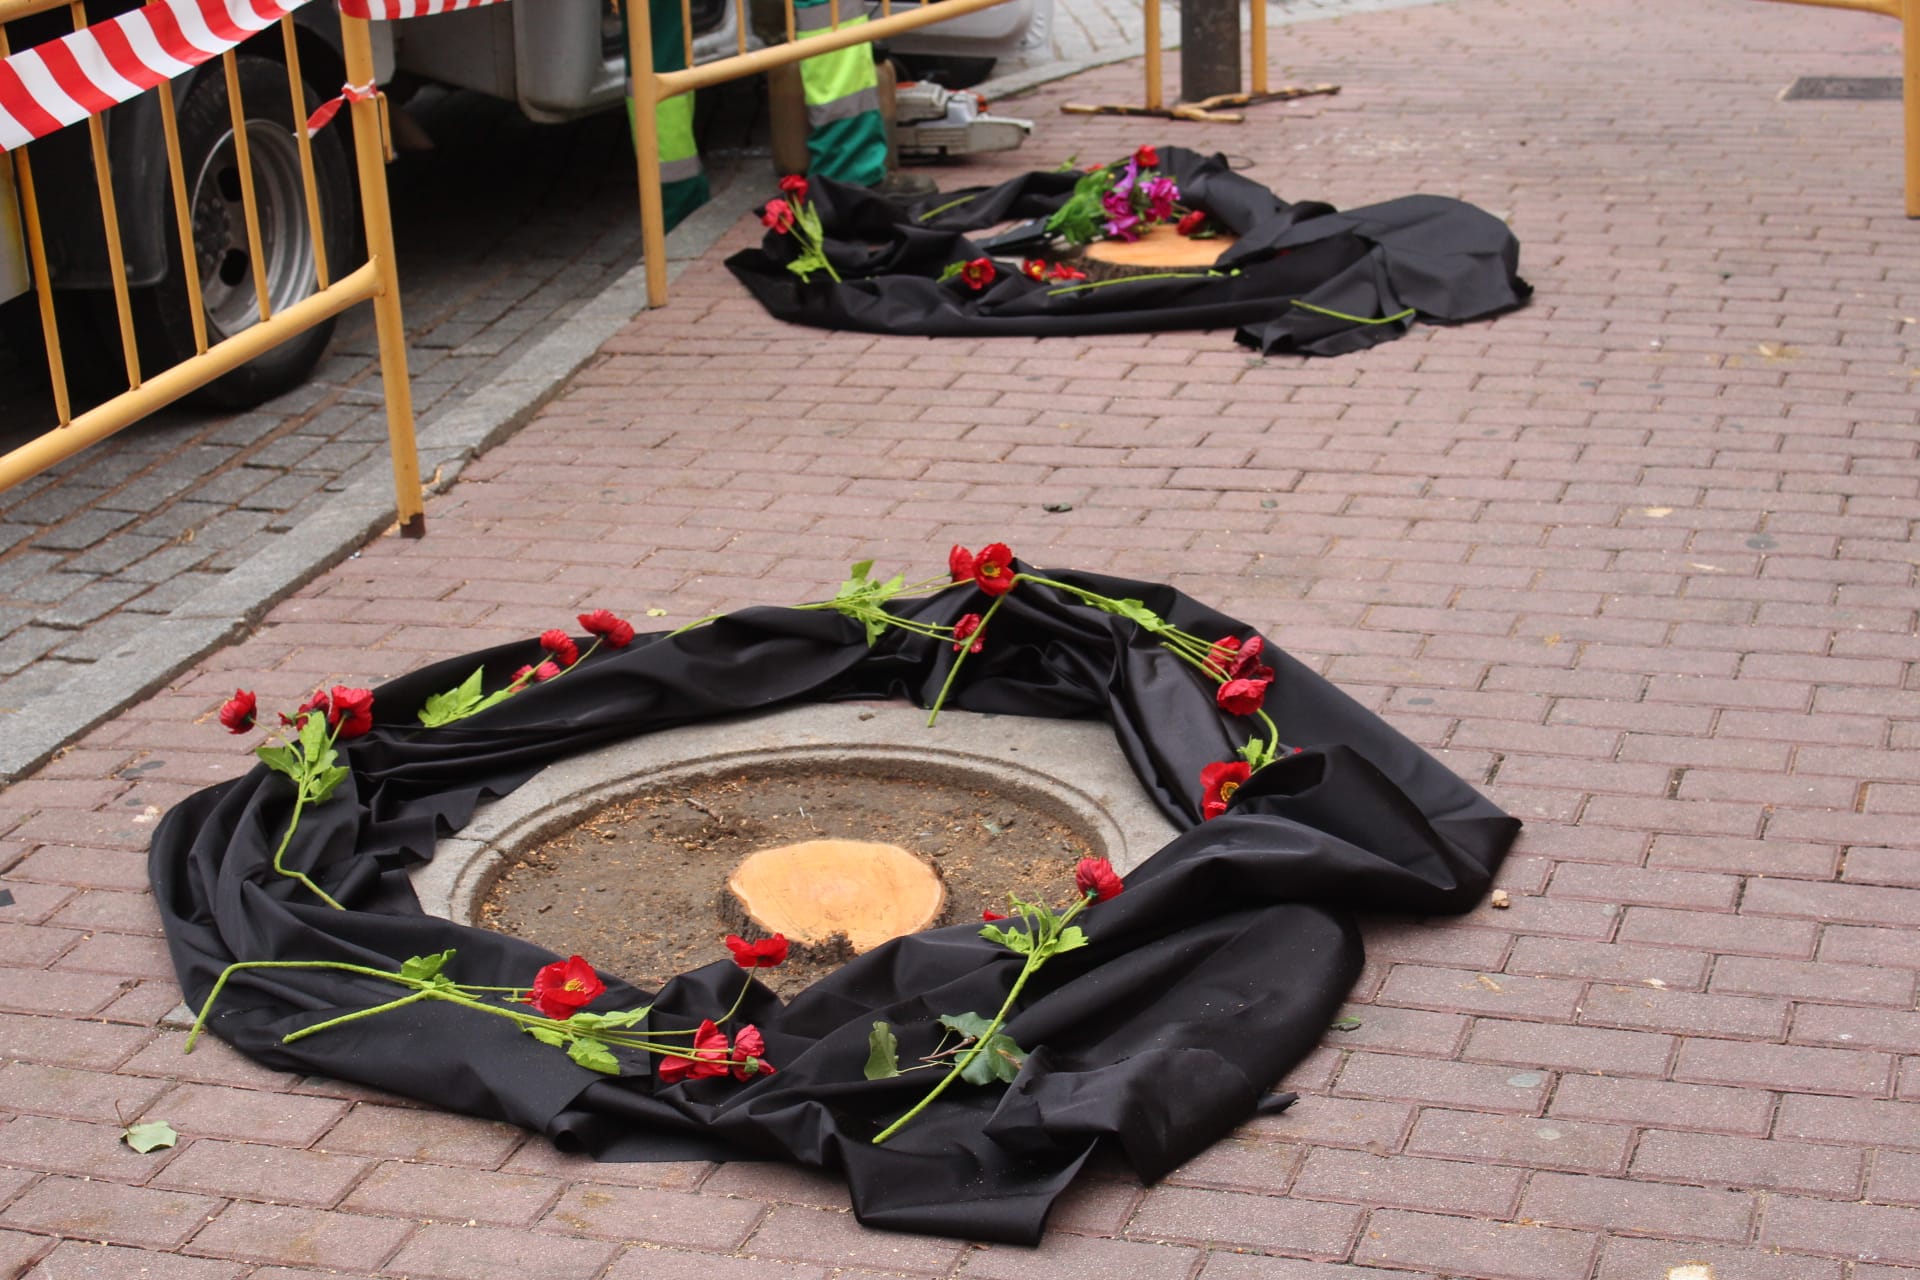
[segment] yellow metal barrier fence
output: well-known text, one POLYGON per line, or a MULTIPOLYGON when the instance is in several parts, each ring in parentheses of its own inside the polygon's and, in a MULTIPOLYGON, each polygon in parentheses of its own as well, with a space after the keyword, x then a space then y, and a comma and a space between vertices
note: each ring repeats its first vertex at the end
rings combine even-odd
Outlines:
POLYGON ((1778 0, 1783 2, 1866 12, 1900 20, 1903 25, 1903 98, 1905 153, 1905 213, 1910 218, 1920 218, 1920 0, 1778 0))
MULTIPOLYGON (((685 70, 654 72, 651 26, 637 14, 628 22, 629 62, 632 71, 639 196, 649 306, 666 305, 668 289, 657 106, 680 95, 860 44, 864 44, 1003 4, 1010 0, 920 0, 910 13, 893 13, 891 0, 882 0, 880 18, 841 27, 842 0, 830 0, 831 27, 797 41, 793 0, 785 0, 787 43, 747 52, 748 0, 735 0, 741 53, 693 66, 689 34, 685 70)), ((867 13, 860 0, 844 0, 850 17, 867 13)), ((682 0, 683 31, 690 32, 689 0, 682 0)))
MULTIPOLYGON (((233 138, 258 321, 210 345, 175 104, 170 82, 147 91, 156 95, 164 133, 172 204, 195 354, 149 376, 142 370, 104 121, 97 112, 86 119, 128 389, 92 409, 73 415, 29 147, 10 152, 22 208, 29 264, 38 302, 59 426, 0 457, 0 491, 38 474, 365 300, 374 306, 399 522, 404 534, 424 534, 424 517, 387 189, 380 100, 370 97, 350 102, 350 113, 368 261, 337 280, 331 277, 326 248, 313 154, 303 123, 308 116, 293 18, 279 18, 307 221, 314 249, 314 292, 278 310, 272 307, 248 126, 235 51, 220 54, 232 118, 233 138)), ((341 47, 348 84, 371 85, 375 74, 366 19, 341 16, 341 47)), ((0 59, 10 54, 6 24, 25 17, 66 8, 77 31, 88 21, 80 0, 0 0, 0 59)))

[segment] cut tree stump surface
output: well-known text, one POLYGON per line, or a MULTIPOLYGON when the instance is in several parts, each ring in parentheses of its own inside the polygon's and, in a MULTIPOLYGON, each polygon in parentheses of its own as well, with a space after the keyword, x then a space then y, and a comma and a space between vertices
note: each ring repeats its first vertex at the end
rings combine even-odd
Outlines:
POLYGON ((946 894, 941 880, 931 867, 898 845, 842 839, 819 839, 762 850, 743 860, 728 879, 728 889, 752 922, 770 934, 779 933, 799 942, 823 943, 837 933, 845 935, 856 953, 863 953, 892 938, 929 927, 940 917, 946 894))

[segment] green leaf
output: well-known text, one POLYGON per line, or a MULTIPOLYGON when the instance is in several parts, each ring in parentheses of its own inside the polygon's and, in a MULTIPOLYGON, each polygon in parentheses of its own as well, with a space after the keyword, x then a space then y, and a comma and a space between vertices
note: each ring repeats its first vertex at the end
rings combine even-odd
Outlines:
POLYGON ((585 1039, 574 1039, 567 1047, 568 1056, 579 1066, 604 1074, 617 1075, 620 1069, 617 1059, 606 1046, 596 1041, 585 1039))
POLYGON ((1359 1029, 1363 1024, 1360 1019, 1350 1016, 1340 1018, 1330 1025, 1332 1030, 1347 1032, 1359 1029))
POLYGON ((992 1020, 975 1013, 941 1014, 938 1021, 958 1033, 966 1040, 977 1040, 994 1026, 992 1020))
POLYGON ((976 1085, 983 1085, 998 1081, 1010 1083, 1017 1077, 1027 1055, 1012 1039, 1004 1034, 994 1034, 961 1072, 961 1080, 976 1085))
POLYGON ((171 1148, 177 1143, 178 1135, 171 1125, 164 1121, 152 1121, 125 1126, 120 1139, 137 1153, 145 1154, 157 1149, 171 1148))
POLYGON ((565 1045, 569 1038, 564 1032, 554 1027, 535 1024, 526 1026, 525 1031, 543 1044, 557 1047, 565 1045))
POLYGON ((979 935, 987 940, 1004 946, 1015 953, 1024 955, 1032 953, 1032 936, 1025 929, 1008 929, 995 924, 989 924, 982 928, 979 935))
POLYGON ((1050 948, 1049 954, 1057 954, 1081 948, 1087 945, 1088 940, 1082 929, 1077 926, 1069 926, 1057 936, 1050 948))
POLYGON ((869 1056, 864 1067, 864 1075, 869 1081, 899 1076, 897 1039, 887 1022, 875 1021, 869 1036, 869 1056))
POLYGON ((314 710, 306 715, 299 731, 300 754, 311 764, 318 763, 322 752, 326 750, 329 731, 326 713, 314 710))
MULTIPOLYGON (((644 1022, 651 1010, 651 1005, 624 1011, 615 1011, 597 1015, 603 1028, 610 1029, 619 1029, 635 1026, 644 1022)), ((581 1015, 575 1014, 576 1019, 581 1015)))
POLYGON ((438 727, 472 715, 483 697, 484 666, 476 669, 460 686, 446 692, 428 696, 417 717, 424 727, 438 727))
POLYGON ((875 562, 872 558, 855 564, 850 567, 850 582, 864 582, 869 578, 870 572, 875 562))
POLYGON ((449 949, 440 953, 424 956, 413 956, 403 963, 400 973, 402 977, 419 981, 429 981, 436 978, 456 954, 456 949, 449 949))
MULTIPOLYGON (((310 801, 315 804, 322 803, 329 799, 339 783, 347 778, 349 771, 346 767, 325 767, 314 774, 310 781, 308 791, 310 801)), ((330 750, 326 754, 330 760, 334 753, 330 750)))
POLYGON ((297 784, 302 778, 302 764, 300 756, 293 748, 285 745, 263 745, 255 748, 255 755, 273 770, 286 776, 297 784))

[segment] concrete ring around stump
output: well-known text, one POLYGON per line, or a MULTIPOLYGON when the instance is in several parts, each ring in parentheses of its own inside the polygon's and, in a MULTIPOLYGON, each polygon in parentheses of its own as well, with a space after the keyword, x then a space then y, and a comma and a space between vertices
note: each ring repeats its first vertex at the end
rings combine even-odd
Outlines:
POLYGON ((944 710, 936 726, 927 728, 925 711, 903 701, 817 704, 652 733, 556 762, 506 797, 482 805, 461 833, 439 840, 433 861, 415 866, 409 876, 426 913, 480 927, 480 907, 497 880, 520 855, 613 803, 674 784, 759 767, 790 772, 813 761, 824 767, 860 767, 994 790, 1015 796, 1092 837, 1096 849, 1124 875, 1179 833, 1152 804, 1104 722, 987 715, 944 710))

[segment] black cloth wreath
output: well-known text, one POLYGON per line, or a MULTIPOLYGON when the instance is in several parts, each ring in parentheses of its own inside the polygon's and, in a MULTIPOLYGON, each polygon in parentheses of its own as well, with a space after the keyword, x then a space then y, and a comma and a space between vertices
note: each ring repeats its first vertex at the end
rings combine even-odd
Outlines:
POLYGON ((1135 280, 1067 290, 1005 270, 982 292, 939 277, 946 266, 987 255, 1037 252, 1045 238, 1037 233, 975 242, 966 235, 1017 219, 1043 219, 1066 202, 1080 173, 1034 171, 997 186, 936 194, 903 206, 864 188, 816 179, 810 187, 840 284, 817 272, 806 282, 785 268, 797 254, 793 237, 769 231, 761 246, 729 257, 727 268, 778 319, 819 328, 934 336, 1041 336, 1235 327, 1237 340, 1262 351, 1333 355, 1358 350, 1406 333, 1415 319, 1457 324, 1521 306, 1533 291, 1517 274, 1519 244, 1504 222, 1470 204, 1437 195, 1414 195, 1342 212, 1323 202, 1289 202, 1230 168, 1225 157, 1167 145, 1158 149, 1162 171, 1175 178, 1184 205, 1203 210, 1239 238, 1205 278, 1135 280))
MULTIPOLYGON (((870 1025, 879 1018, 931 1045, 939 1013, 996 1009, 1021 961, 965 924, 903 937, 853 961, 785 1004, 756 983, 740 1016, 761 1026, 777 1075, 742 1084, 725 1078, 664 1087, 642 1066, 616 1078, 586 1070, 502 1020, 430 1000, 282 1044, 287 1032, 395 997, 392 985, 351 974, 303 969, 241 971, 220 995, 210 1028, 263 1065, 365 1083, 461 1112, 510 1121, 605 1160, 779 1157, 844 1173, 859 1220, 871 1226, 1030 1245, 1039 1239, 1048 1209, 1103 1138, 1112 1139, 1144 1180, 1157 1179, 1256 1112, 1292 1100, 1267 1091, 1316 1044, 1362 963, 1350 910, 1458 913, 1479 900, 1520 826, 1408 740, 1296 660, 1269 649, 1277 673, 1265 706, 1300 752, 1258 771, 1222 816, 1200 823, 1198 773, 1239 746, 1204 683, 1131 622, 1032 586, 1006 596, 986 650, 968 660, 947 705, 985 713, 1106 719, 1151 798, 1184 832, 1127 877, 1125 892, 1084 913, 1091 946, 1053 960, 1034 980, 1007 1032, 1034 1052, 1011 1087, 957 1087, 881 1148, 868 1139, 925 1093, 925 1077, 864 1080, 870 1025)), ((558 757, 653 730, 804 701, 936 696, 954 656, 951 645, 891 631, 870 649, 859 624, 834 613, 754 607, 680 636, 646 635, 456 725, 422 730, 414 710, 484 662, 491 688, 538 655, 534 640, 432 665, 377 689, 372 732, 339 745, 352 773, 329 801, 304 812, 289 859, 348 909, 335 911, 271 867, 293 801, 287 780, 263 767, 185 799, 157 827, 149 861, 154 892, 185 998, 197 1009, 224 967, 237 960, 331 960, 396 970, 408 957, 458 949, 451 970, 460 982, 524 986, 554 955, 525 941, 422 914, 405 872, 488 797, 506 794, 558 757)), ((1060 571, 1050 576, 1115 597, 1134 597, 1195 635, 1248 635, 1248 629, 1165 586, 1060 571)), ((727 959, 671 980, 653 1001, 658 1024, 690 1027, 731 1003, 743 972, 727 959)), ((898 613, 947 624, 982 602, 976 589, 905 601, 898 613)), ((610 977, 606 1009, 644 1004, 648 996, 610 977)))

